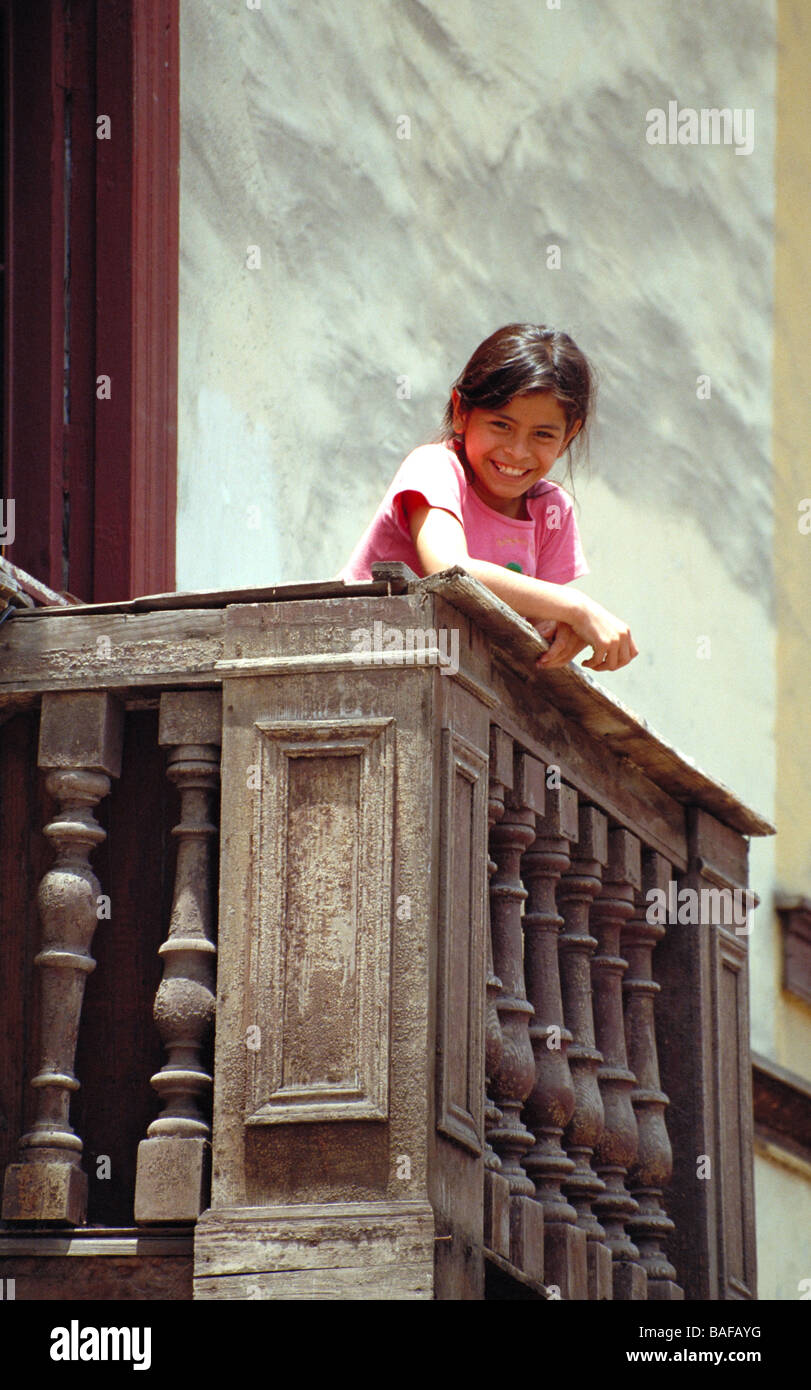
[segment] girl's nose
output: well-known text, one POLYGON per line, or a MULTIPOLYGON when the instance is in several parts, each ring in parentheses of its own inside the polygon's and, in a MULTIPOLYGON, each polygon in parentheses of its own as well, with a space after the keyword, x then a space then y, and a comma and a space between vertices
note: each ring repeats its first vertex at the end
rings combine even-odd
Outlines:
POLYGON ((512 442, 506 447, 505 451, 516 467, 526 463, 530 456, 528 446, 521 440, 512 442))

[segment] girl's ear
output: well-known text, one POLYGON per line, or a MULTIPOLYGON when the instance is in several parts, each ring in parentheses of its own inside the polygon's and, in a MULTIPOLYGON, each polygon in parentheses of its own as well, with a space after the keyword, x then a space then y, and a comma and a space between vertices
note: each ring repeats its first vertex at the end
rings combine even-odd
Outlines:
POLYGON ((572 442, 582 427, 582 420, 577 420, 569 431, 562 444, 559 452, 559 456, 563 454, 572 442))
POLYGON ((456 388, 452 388, 451 396, 453 411, 453 417, 452 422, 455 433, 459 434, 463 434, 469 412, 464 410, 461 404, 461 399, 459 393, 456 388))

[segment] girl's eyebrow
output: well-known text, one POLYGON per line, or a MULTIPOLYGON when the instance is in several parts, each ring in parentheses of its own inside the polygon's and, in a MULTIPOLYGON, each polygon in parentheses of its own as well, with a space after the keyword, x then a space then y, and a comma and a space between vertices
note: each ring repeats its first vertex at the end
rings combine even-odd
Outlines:
MULTIPOLYGON (((515 417, 510 416, 507 412, 496 409, 492 409, 489 413, 508 420, 512 423, 519 423, 515 417)), ((560 426, 553 423, 542 423, 531 427, 537 429, 560 430, 560 426)))

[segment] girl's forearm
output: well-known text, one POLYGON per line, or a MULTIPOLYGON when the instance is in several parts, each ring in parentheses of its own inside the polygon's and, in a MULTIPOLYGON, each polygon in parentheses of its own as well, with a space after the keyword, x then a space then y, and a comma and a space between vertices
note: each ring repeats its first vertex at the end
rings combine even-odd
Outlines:
POLYGON ((546 619, 569 622, 581 612, 583 596, 576 590, 571 590, 562 585, 528 576, 495 563, 470 557, 463 562, 463 567, 473 576, 522 616, 534 623, 546 619))

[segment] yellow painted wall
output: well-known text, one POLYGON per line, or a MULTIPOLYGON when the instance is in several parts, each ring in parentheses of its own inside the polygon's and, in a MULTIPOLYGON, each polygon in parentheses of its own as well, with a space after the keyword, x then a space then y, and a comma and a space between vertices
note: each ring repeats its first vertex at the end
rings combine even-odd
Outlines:
MULTIPOLYGON (((779 0, 775 194, 773 378, 774 540, 774 586, 776 609, 776 699, 775 890, 811 896, 811 742, 808 724, 809 689, 811 685, 811 607, 808 600, 811 576, 811 536, 800 532, 798 503, 811 495, 811 352, 808 345, 811 334, 811 155, 808 132, 811 127, 811 9, 806 0, 779 0)), ((811 1167, 775 1146, 757 1142, 755 1160, 758 1289, 760 1300, 797 1300, 803 1296, 801 1280, 811 1278, 808 1232, 811 1227, 811 1167)), ((771 953, 760 951, 761 969, 770 961, 771 984, 761 983, 774 997, 773 1058, 806 1078, 811 1075, 811 1009, 782 989, 782 946, 779 922, 774 915, 771 953)))
MULTIPOLYGON (((808 139, 811 128, 811 7, 806 0, 780 0, 778 11, 778 69, 777 100, 774 367, 774 552, 777 632, 776 822, 777 828, 775 879, 777 890, 811 897, 811 739, 809 735, 809 694, 811 690, 811 534, 800 533, 798 503, 811 495, 811 147, 808 139)), ((811 1009, 781 989, 781 941, 775 925, 774 950, 776 1060, 792 1070, 811 1077, 811 1009)))
POLYGON ((758 1299, 797 1301, 808 1297, 808 1287, 801 1289, 801 1281, 811 1279, 811 1252, 807 1235, 811 1227, 811 1166, 772 1145, 756 1141, 754 1167, 757 1222, 758 1299))

